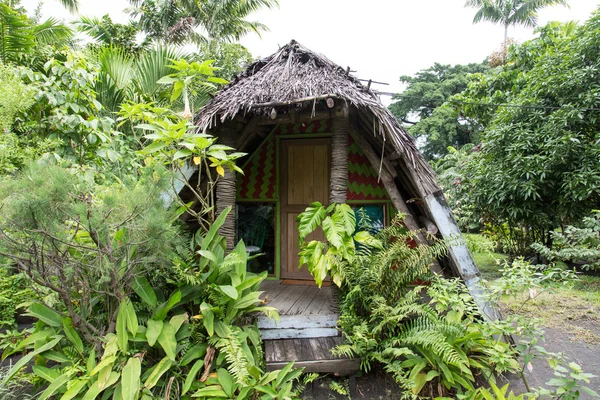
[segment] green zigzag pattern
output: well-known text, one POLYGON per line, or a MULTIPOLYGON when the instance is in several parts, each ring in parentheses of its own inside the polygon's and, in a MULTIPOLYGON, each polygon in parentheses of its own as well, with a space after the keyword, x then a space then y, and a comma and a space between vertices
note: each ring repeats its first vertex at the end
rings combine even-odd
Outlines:
POLYGON ((370 165, 360 164, 350 163, 349 161, 348 168, 349 172, 354 173, 355 173, 369 177, 375 177, 377 176, 376 172, 370 165))
MULTIPOLYGON (((265 199, 269 188, 273 168, 272 157, 274 153, 274 144, 271 139, 267 145, 267 150, 265 164, 265 169, 263 179, 263 183, 261 187, 261 191, 259 197, 261 199, 265 199)), ((274 192, 277 193, 277 188, 274 192)))
POLYGON ((370 197, 383 199, 387 198, 387 194, 383 188, 379 187, 374 187, 370 185, 360 184, 353 182, 348 182, 348 188, 350 192, 356 194, 360 194, 366 197, 370 195, 370 197))
POLYGON ((248 190, 245 196, 243 197, 250 198, 249 194, 254 192, 256 187, 258 172, 259 174, 258 167, 259 164, 256 159, 259 155, 259 153, 256 153, 256 154, 251 161, 250 159, 251 165, 251 167, 249 177, 248 186, 248 190))

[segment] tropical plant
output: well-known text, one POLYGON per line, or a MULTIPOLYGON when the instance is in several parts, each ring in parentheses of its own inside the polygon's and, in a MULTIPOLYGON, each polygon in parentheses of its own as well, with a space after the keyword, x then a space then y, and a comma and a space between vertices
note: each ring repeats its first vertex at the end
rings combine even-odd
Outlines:
POLYGON ((165 210, 160 195, 165 189, 166 179, 156 181, 158 173, 143 178, 138 182, 126 181, 114 186, 99 186, 62 168, 45 165, 33 165, 14 177, 4 179, 0 185, 0 199, 3 209, 0 219, 0 254, 10 260, 12 266, 29 277, 35 283, 49 289, 58 296, 58 302, 45 302, 44 307, 71 319, 73 324, 86 343, 94 346, 105 333, 114 333, 116 324, 116 311, 123 297, 131 293, 133 279, 149 270, 157 272, 165 268, 172 244, 180 234, 172 222, 177 214, 172 210, 165 210))
POLYGON ((552 246, 548 247, 536 242, 532 247, 543 257, 550 262, 561 262, 579 266, 583 269, 597 270, 600 269, 600 211, 595 211, 591 216, 583 218, 580 227, 568 226, 564 229, 564 232, 556 231, 550 232, 552 239, 552 246))
POLYGON ((420 71, 413 76, 400 76, 400 81, 408 86, 404 91, 393 96, 393 102, 389 107, 390 111, 407 127, 410 134, 424 142, 421 149, 428 160, 438 159, 448 153, 449 146, 459 149, 467 143, 479 143, 479 133, 482 127, 477 120, 465 117, 455 105, 447 102, 452 96, 465 90, 469 82, 468 76, 473 73, 484 73, 489 69, 485 63, 476 63, 464 65, 444 65, 436 63, 431 67, 420 71))
POLYGON ((114 23, 108 14, 101 18, 82 16, 74 23, 78 31, 86 33, 99 44, 103 46, 113 46, 121 48, 130 54, 141 49, 136 42, 136 35, 139 29, 133 24, 122 24, 114 23))
POLYGON ((469 182, 469 164, 477 151, 479 150, 479 146, 474 146, 471 144, 465 144, 460 148, 448 147, 447 154, 435 162, 434 167, 436 171, 440 184, 444 191, 447 200, 454 214, 455 219, 462 230, 467 232, 480 230, 482 226, 480 217, 475 211, 476 207, 473 202, 470 196, 471 194, 469 182))
MULTIPOLYGON (((301 241, 321 224, 327 242, 301 243, 300 264, 306 263, 318 284, 329 273, 341 290, 339 325, 345 338, 345 343, 334 350, 334 354, 360 357, 362 369, 369 371, 374 363, 381 363, 406 392, 405 397, 423 396, 425 392, 440 395, 464 389, 473 389, 474 371, 479 371, 488 379, 493 379, 493 373, 516 369, 518 365, 509 346, 498 339, 493 339, 493 327, 475 322, 480 319, 479 310, 465 288, 456 296, 460 301, 448 301, 447 283, 430 276, 431 263, 446 252, 446 244, 434 239, 431 245, 414 243, 416 233, 408 231, 402 224, 401 215, 374 237, 363 231, 355 233, 356 221, 353 211, 346 205, 334 205, 327 208, 314 202, 298 219, 301 241), (423 281, 433 281, 427 293, 432 297, 429 305, 420 295, 425 288, 414 284, 423 281)), ((453 293, 458 293, 459 287, 455 282, 453 293)))
POLYGON ((140 102, 145 101, 154 101, 168 103, 169 93, 163 85, 157 83, 161 78, 174 72, 170 65, 172 59, 180 59, 185 56, 183 51, 172 46, 157 43, 151 47, 136 54, 131 52, 120 46, 104 46, 90 50, 90 62, 98 67, 98 76, 93 87, 97 94, 97 99, 109 112, 117 112, 122 104, 128 101, 140 102))
POLYGON ((532 253, 530 245, 536 242, 549 246, 551 238, 549 232, 569 224, 575 224, 597 207, 600 196, 600 171, 597 167, 599 122, 596 98, 598 91, 596 83, 599 71, 594 60, 600 59, 600 52, 590 44, 600 37, 600 15, 597 11, 589 21, 574 30, 555 23, 540 29, 540 37, 511 49, 507 64, 486 75, 472 75, 472 82, 464 93, 453 98, 466 116, 478 120, 485 128, 480 135, 483 143, 464 168, 466 179, 461 182, 474 208, 475 215, 499 230, 520 254, 532 253))
POLYGON ((264 7, 271 8, 278 4, 278 0, 252 0, 248 1, 232 0, 203 0, 199 2, 185 1, 160 2, 155 0, 130 0, 131 5, 130 14, 136 18, 141 29, 152 39, 164 39, 174 43, 182 43, 188 41, 199 43, 205 43, 211 40, 229 41, 238 40, 243 36, 251 32, 259 33, 267 28, 259 22, 252 22, 245 20, 249 15, 264 7))
POLYGON ((5 64, 16 60, 21 53, 26 53, 32 50, 35 45, 35 37, 32 29, 32 25, 27 16, 16 11, 4 3, 0 3, 0 61, 5 64))
POLYGON ((465 6, 478 9, 475 15, 473 22, 478 23, 482 21, 488 21, 501 24, 504 28, 504 43, 506 43, 508 38, 508 28, 512 25, 522 25, 532 27, 537 24, 537 15, 540 9, 550 6, 559 5, 568 5, 567 0, 471 0, 467 0, 465 6))
POLYGON ((58 393, 69 399, 81 394, 86 398, 93 399, 100 395, 126 399, 162 397, 188 399, 194 397, 255 398, 258 392, 269 398, 296 398, 293 385, 303 370, 292 370, 292 363, 280 371, 264 373, 260 336, 256 326, 250 323, 250 316, 260 311, 276 318, 276 310, 262 305, 257 289, 266 277, 266 272, 259 275, 246 272, 248 255, 242 241, 233 252, 225 255, 225 239, 217 233, 230 210, 226 210, 205 234, 198 233, 183 257, 175 257, 173 273, 177 287, 167 298, 159 289, 153 288, 144 274, 137 275, 130 283, 131 291, 125 290, 114 313, 115 319, 99 342, 93 343, 87 341, 75 321, 42 304, 34 303, 29 308, 30 314, 40 320, 34 332, 18 344, 5 350, 3 358, 20 351, 29 352, 13 366, 3 383, 9 382, 34 356, 39 358, 32 372, 49 384, 39 397, 45 399, 58 393), (101 342, 104 349, 100 360, 95 356, 101 342), (53 365, 46 364, 45 360, 55 361, 53 365))
MULTIPOLYGON (((219 181, 225 174, 225 169, 238 172, 243 172, 234 162, 245 154, 234 152, 232 148, 224 145, 216 144, 217 138, 204 133, 196 133, 189 120, 181 117, 169 109, 158 107, 152 104, 140 103, 127 103, 122 106, 119 119, 122 124, 128 121, 133 130, 133 136, 137 138, 137 129, 148 133, 143 136, 147 145, 139 152, 146 157, 146 162, 164 164, 178 171, 186 170, 190 164, 197 166, 198 178, 193 182, 183 174, 179 175, 177 179, 180 183, 192 191, 194 198, 192 203, 182 205, 188 214, 195 218, 202 230, 207 230, 215 217, 215 200, 213 192, 219 181)), ((181 201, 177 196, 176 201, 181 201)))
POLYGON ((96 99, 94 88, 97 72, 89 66, 87 60, 79 55, 69 54, 66 61, 50 60, 45 64, 43 73, 25 69, 20 73, 26 83, 38 92, 34 95, 35 105, 20 114, 21 121, 17 128, 21 133, 33 135, 38 138, 56 140, 60 141, 60 146, 54 153, 71 165, 76 165, 83 170, 101 164, 103 157, 115 162, 120 156, 110 148, 113 131, 114 120, 101 114, 104 107, 96 99))

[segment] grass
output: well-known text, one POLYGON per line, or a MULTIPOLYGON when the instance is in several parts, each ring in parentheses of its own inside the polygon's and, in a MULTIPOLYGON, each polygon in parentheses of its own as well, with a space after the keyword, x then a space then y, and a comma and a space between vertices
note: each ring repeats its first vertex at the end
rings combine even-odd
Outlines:
MULTIPOLYGON (((522 299, 507 300, 504 311, 542 319, 544 326, 559 329, 569 334, 571 340, 584 342, 596 345, 600 343, 600 277, 585 275, 580 275, 580 279, 566 286, 544 288, 534 299, 527 299, 529 292, 524 293, 522 299)), ((507 259, 506 255, 489 251, 476 251, 486 246, 470 246, 474 260, 485 280, 493 281, 501 277, 501 262, 507 259)), ((467 243, 482 243, 482 238, 472 234, 467 239, 467 243)))

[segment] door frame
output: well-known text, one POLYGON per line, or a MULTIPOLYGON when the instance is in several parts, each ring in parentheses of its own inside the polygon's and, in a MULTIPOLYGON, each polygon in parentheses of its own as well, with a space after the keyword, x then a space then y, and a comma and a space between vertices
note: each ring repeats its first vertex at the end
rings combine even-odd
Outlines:
MULTIPOLYGON (((309 278, 292 276, 286 277, 283 266, 287 259, 289 248, 287 239, 284 235, 287 231, 287 219, 285 214, 288 209, 287 204, 287 200, 288 178, 286 169, 288 160, 288 154, 287 150, 290 145, 297 144, 312 144, 316 145, 323 144, 327 144, 328 154, 328 163, 327 167, 328 175, 328 192, 330 191, 331 169, 331 134, 322 135, 324 134, 316 135, 306 134, 299 138, 296 134, 292 137, 287 137, 283 135, 277 138, 277 153, 279 156, 277 177, 278 175, 279 207, 278 213, 279 223, 279 258, 277 268, 277 276, 281 279, 288 279, 307 280, 309 278)), ((306 207, 309 205, 297 207, 306 207)), ((303 208, 300 212, 305 210, 303 208)))

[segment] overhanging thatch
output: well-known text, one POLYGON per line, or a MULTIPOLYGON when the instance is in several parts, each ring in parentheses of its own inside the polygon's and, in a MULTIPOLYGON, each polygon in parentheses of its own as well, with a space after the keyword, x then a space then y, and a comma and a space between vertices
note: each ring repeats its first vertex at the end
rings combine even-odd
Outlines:
POLYGON ((219 93, 197 114, 195 122, 200 131, 213 130, 221 123, 239 116, 268 114, 274 107, 303 108, 315 107, 316 103, 326 98, 341 99, 356 109, 364 122, 384 146, 389 146, 402 158, 423 197, 439 190, 434 172, 421 155, 413 140, 399 124, 396 119, 375 95, 344 69, 323 56, 308 49, 293 40, 274 54, 252 64, 219 93))

